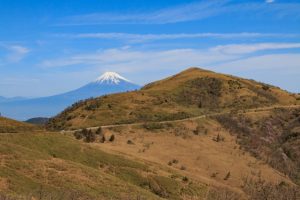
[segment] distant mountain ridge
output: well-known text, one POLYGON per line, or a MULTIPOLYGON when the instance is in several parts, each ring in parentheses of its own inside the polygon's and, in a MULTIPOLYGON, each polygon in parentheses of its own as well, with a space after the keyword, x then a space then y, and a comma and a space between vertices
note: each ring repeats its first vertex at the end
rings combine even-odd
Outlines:
POLYGON ((38 117, 36 118, 32 118, 25 121, 27 123, 33 124, 36 125, 42 125, 46 124, 49 120, 49 118, 38 117))
POLYGON ((11 97, 7 98, 7 97, 0 96, 0 103, 7 102, 16 101, 23 100, 27 99, 24 97, 11 97))
POLYGON ((125 78, 114 72, 106 72, 94 81, 91 82, 78 89, 65 93, 47 97, 35 98, 34 99, 18 100, 6 102, 0 102, 0 111, 4 117, 5 116, 23 121, 31 118, 42 117, 51 117, 57 114, 67 107, 78 101, 93 97, 96 97, 108 94, 130 91, 135 90, 141 87, 131 82, 125 78))

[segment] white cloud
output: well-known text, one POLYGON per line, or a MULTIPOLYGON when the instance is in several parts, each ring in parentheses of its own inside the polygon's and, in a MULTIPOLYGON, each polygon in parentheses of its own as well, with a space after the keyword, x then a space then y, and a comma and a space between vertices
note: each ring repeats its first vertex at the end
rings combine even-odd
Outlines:
POLYGON ((225 73, 257 80, 263 82, 275 85, 287 90, 294 92, 300 92, 300 87, 299 89, 300 81, 300 71, 299 67, 300 59, 300 53, 291 53, 289 54, 273 54, 258 56, 254 56, 249 58, 241 59, 234 61, 224 63, 214 66, 214 70, 225 73))
MULTIPOLYGON (((268 6, 264 3, 254 2, 251 3, 247 2, 237 3, 232 0, 202 0, 197 2, 163 9, 151 12, 147 11, 141 12, 121 13, 91 13, 83 15, 73 16, 68 17, 61 20, 57 25, 86 25, 109 24, 163 24, 183 22, 189 21, 200 20, 214 16, 220 15, 226 13, 240 14, 247 17, 251 17, 257 14, 266 15, 272 13, 276 16, 282 17, 291 16, 297 19, 300 15, 299 11, 300 7, 300 3, 277 3, 272 6, 268 6), (248 12, 251 13, 250 15, 244 14, 248 12)), ((267 0, 267 3, 272 3, 271 0, 267 0)))
POLYGON ((168 66, 172 65, 181 66, 193 65, 202 66, 237 60, 245 56, 258 51, 300 48, 300 43, 258 43, 256 44, 238 44, 222 45, 207 49, 182 49, 160 50, 147 51, 145 50, 135 50, 127 46, 119 48, 102 50, 94 53, 84 54, 78 54, 66 57, 55 59, 44 60, 44 61, 38 65, 45 68, 51 68, 73 66, 77 65, 94 66, 99 66, 112 67, 117 66, 130 68, 138 63, 139 68, 155 68, 153 67, 161 68, 163 65, 168 66))
POLYGON ((227 61, 238 57, 235 56, 224 55, 218 52, 209 52, 201 50, 193 49, 175 49, 171 50, 151 51, 141 51, 133 50, 126 48, 122 48, 118 49, 108 49, 100 52, 89 54, 74 55, 70 57, 60 59, 48 60, 42 62, 39 66, 46 67, 62 67, 82 64, 87 65, 94 65, 110 67, 121 66, 130 68, 134 66, 139 66, 139 68, 156 68, 167 67, 171 65, 181 66, 192 65, 206 65, 210 63, 215 62, 227 61))
POLYGON ((266 50, 270 50, 287 49, 300 48, 300 43, 258 43, 256 44, 238 44, 222 45, 216 46, 218 47, 211 48, 211 51, 214 51, 226 54, 246 54, 253 53, 259 51, 266 50))
POLYGON ((286 43, 263 43, 261 44, 228 45, 207 49, 184 49, 162 50, 151 51, 135 50, 128 47, 115 49, 108 49, 88 54, 78 54, 63 58, 46 60, 37 65, 46 68, 65 67, 79 66, 89 70, 90 81, 96 78, 100 73, 108 70, 118 72, 124 74, 126 78, 138 83, 143 84, 178 72, 192 66, 197 66, 225 73, 238 75, 263 81, 277 85, 295 92, 297 89, 288 84, 292 82, 298 86, 300 82, 295 74, 300 75, 299 65, 300 61, 300 54, 275 54, 259 56, 253 55, 249 57, 249 53, 262 50, 293 48, 300 48, 300 43, 294 43, 290 44, 286 43), (285 74, 284 78, 280 79, 281 74, 285 74), (269 77, 268 74, 274 74, 269 77), (262 77, 259 76, 262 72, 262 77))
POLYGON ((6 55, 3 57, 2 58, 2 62, 3 60, 4 64, 6 63, 13 63, 21 61, 30 51, 29 49, 23 46, 19 45, 13 45, 1 44, 0 47, 1 47, 7 51, 6 55))
POLYGON ((275 0, 266 0, 266 3, 271 3, 275 2, 275 0))
POLYGON ((3 52, 1 56, 0 54, 0 66, 4 66, 10 63, 15 63, 19 62, 27 56, 27 55, 30 51, 31 50, 26 47, 20 45, 10 44, 9 44, 5 42, 0 42, 0 50, 3 52))
POLYGON ((156 40, 168 40, 181 39, 202 38, 209 38, 228 39, 235 38, 233 39, 242 38, 264 38, 269 37, 267 38, 274 37, 272 38, 278 37, 282 38, 283 37, 287 38, 288 37, 300 37, 300 35, 298 34, 285 34, 263 33, 253 33, 244 32, 240 33, 199 33, 189 34, 185 33, 177 34, 141 34, 119 33, 93 33, 71 34, 59 34, 55 36, 61 37, 77 39, 109 39, 126 40, 129 42, 140 42, 156 40))
POLYGON ((112 23, 116 24, 129 23, 159 24, 173 23, 193 20, 206 18, 217 14, 221 12, 223 7, 229 0, 212 0, 208 1, 202 0, 198 2, 164 9, 152 12, 148 12, 124 14, 108 13, 93 13, 84 15, 74 16, 69 17, 62 21, 61 25, 74 25, 97 24, 108 24, 112 23))

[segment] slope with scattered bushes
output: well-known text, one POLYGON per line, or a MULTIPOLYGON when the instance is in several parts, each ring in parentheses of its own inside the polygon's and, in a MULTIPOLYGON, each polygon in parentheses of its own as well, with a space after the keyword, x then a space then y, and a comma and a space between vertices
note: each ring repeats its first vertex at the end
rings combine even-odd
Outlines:
POLYGON ((261 107, 265 106, 295 104, 296 100, 295 96, 276 87, 261 83, 236 77, 216 73, 196 68, 191 68, 171 77, 146 85, 141 90, 132 92, 110 95, 79 102, 70 107, 57 116, 50 120, 47 126, 50 129, 57 129, 55 130, 80 128, 112 124, 122 124, 138 122, 165 121, 168 120, 182 119, 207 113, 236 109, 243 109, 261 107))
POLYGON ((237 141, 242 147, 253 155, 267 162, 274 168, 285 174, 295 181, 300 186, 300 159, 299 161, 300 153, 300 108, 295 108, 293 109, 274 109, 263 114, 258 114, 254 113, 234 115, 235 114, 228 114, 215 117, 223 126, 237 136, 237 141))
POLYGON ((6 134, 0 135, 0 199, 2 194, 13 199, 20 199, 24 198, 33 199, 108 199, 159 199, 163 198, 174 199, 181 199, 185 197, 202 199, 207 192, 207 186, 199 183, 190 181, 189 184, 183 181, 180 175, 176 178, 172 178, 174 173, 166 170, 162 172, 159 166, 131 159, 105 152, 91 145, 76 140, 69 136, 56 133, 36 133, 24 134, 21 133, 17 134, 6 134))

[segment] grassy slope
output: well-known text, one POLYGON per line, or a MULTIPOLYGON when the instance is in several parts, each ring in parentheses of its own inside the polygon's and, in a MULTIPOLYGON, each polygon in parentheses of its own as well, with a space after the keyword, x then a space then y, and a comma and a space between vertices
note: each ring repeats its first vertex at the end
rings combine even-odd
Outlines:
POLYGON ((278 104, 283 105, 296 103, 295 96, 278 88, 248 80, 194 68, 189 69, 169 78, 159 81, 147 85, 139 91, 111 95, 80 102, 67 109, 48 123, 48 128, 55 129, 68 129, 97 126, 101 125, 140 122, 161 121, 186 118, 192 116, 200 115, 205 113, 235 109, 242 109, 273 105, 278 104))
POLYGON ((108 137, 113 133, 116 137, 116 141, 112 144, 95 144, 103 149, 107 149, 110 153, 112 150, 136 157, 169 166, 173 169, 183 172, 200 181, 210 185, 226 187, 227 186, 232 189, 241 189, 245 176, 254 177, 260 176, 265 180, 275 183, 279 183, 282 181, 290 182, 286 177, 266 164, 260 161, 244 151, 236 142, 236 137, 231 135, 216 121, 212 119, 199 119, 195 120, 157 125, 133 126, 114 128, 103 129, 104 133, 108 137), (212 139, 219 135, 225 140, 217 142, 212 139), (223 179, 229 171, 232 176, 227 180, 223 179), (173 159, 175 159, 179 162, 169 164, 173 159), (127 143, 128 140, 132 141, 132 145, 127 143), (186 168, 182 171, 181 168, 182 166, 186 168))
POLYGON ((274 168, 289 176, 296 183, 300 186, 300 159, 299 161, 300 153, 300 108, 295 108, 293 109, 276 109, 262 113, 251 113, 236 115, 229 114, 216 117, 216 118, 225 128, 238 137, 238 143, 246 150, 256 157, 265 161, 271 165, 274 168))
POLYGON ((40 127, 32 125, 27 123, 21 122, 6 118, 2 117, 0 117, 0 133, 8 133, 8 132, 12 133, 28 131, 36 130, 41 129, 40 127))
POLYGON ((0 193, 17 197, 21 197, 34 196, 38 197, 42 195, 43 199, 58 199, 62 197, 65 199, 78 198, 91 199, 134 199, 139 197, 149 199, 160 199, 160 196, 178 200, 182 195, 202 197, 206 191, 206 186, 197 184, 184 184, 180 178, 176 180, 169 177, 173 174, 165 171, 162 176, 157 171, 150 168, 151 165, 127 159, 123 157, 104 152, 87 144, 77 141, 71 137, 60 134, 52 133, 37 133, 25 134, 19 133, 17 134, 0 134, 0 193))

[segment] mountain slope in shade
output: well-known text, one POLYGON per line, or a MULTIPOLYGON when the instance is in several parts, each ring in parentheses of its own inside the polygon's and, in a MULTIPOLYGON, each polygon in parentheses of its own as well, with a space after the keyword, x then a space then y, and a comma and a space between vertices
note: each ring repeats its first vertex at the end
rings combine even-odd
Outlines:
POLYGON ((165 79, 148 84, 139 91, 110 95, 104 98, 98 98, 85 101, 75 105, 63 112, 55 118, 49 121, 48 125, 50 128, 59 129, 89 127, 114 124, 124 124, 141 122, 162 121, 181 119, 211 113, 228 111, 237 109, 240 110, 261 107, 292 104, 296 103, 296 96, 276 87, 261 83, 255 81, 218 73, 197 68, 190 68, 180 73, 165 79), (90 116, 87 118, 82 116, 90 116))
POLYGON ((57 114, 67 107, 78 101, 93 97, 96 97, 108 94, 123 92, 139 89, 138 85, 134 84, 116 73, 112 72, 107 72, 101 76, 94 81, 78 89, 65 93, 57 95, 46 97, 25 100, 15 101, 0 103, 0 112, 5 116, 16 119, 21 120, 25 120, 30 118, 39 117, 49 117, 53 116, 57 114))

